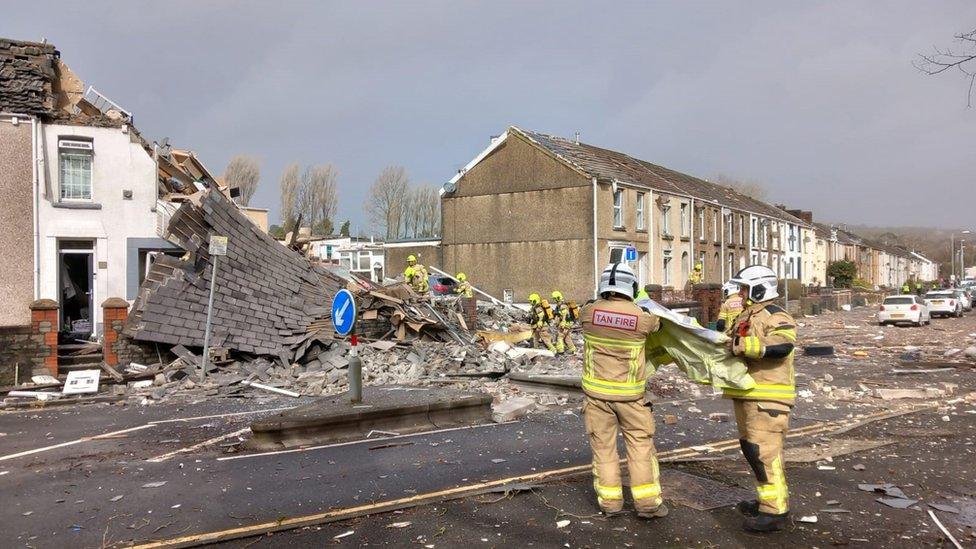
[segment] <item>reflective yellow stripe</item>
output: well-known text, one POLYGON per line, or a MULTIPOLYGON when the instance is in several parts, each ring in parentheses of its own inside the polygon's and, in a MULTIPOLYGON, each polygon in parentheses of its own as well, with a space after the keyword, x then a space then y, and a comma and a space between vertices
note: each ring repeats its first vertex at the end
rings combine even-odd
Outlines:
POLYGON ((769 335, 779 335, 793 342, 797 341, 797 335, 795 330, 790 328, 778 328, 771 331, 769 335))
POLYGON ((771 398, 795 398, 795 387, 791 385, 765 384, 757 384, 753 389, 723 388, 723 395, 732 397, 771 398))
POLYGON ((589 343, 611 347, 622 348, 642 348, 644 344, 644 340, 631 340, 611 338, 604 338, 595 336, 588 334, 584 334, 584 340, 589 343))
POLYGON ((631 489, 632 497, 635 499, 644 499, 659 496, 661 493, 660 485, 656 483, 647 484, 636 486, 632 486, 631 489))
POLYGON ((622 487, 619 486, 615 487, 610 487, 595 485, 598 497, 602 500, 618 500, 623 498, 622 487))
POLYGON ((595 392, 616 395, 642 395, 645 391, 646 382, 644 380, 634 383, 628 383, 616 382, 595 378, 585 375, 582 379, 582 385, 584 389, 589 389, 595 392))

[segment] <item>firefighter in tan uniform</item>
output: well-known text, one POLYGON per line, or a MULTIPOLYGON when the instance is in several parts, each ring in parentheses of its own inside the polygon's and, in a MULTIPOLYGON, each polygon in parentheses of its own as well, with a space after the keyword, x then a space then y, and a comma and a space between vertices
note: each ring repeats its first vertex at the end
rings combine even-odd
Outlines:
POLYGON ((731 331, 735 321, 744 308, 744 302, 742 297, 739 293, 739 285, 731 283, 726 283, 723 287, 725 299, 720 307, 718 320, 716 329, 721 332, 731 335, 731 331))
POLYGON ((418 263, 415 255, 409 255, 407 259, 408 267, 404 270, 405 279, 415 292, 421 295, 426 295, 429 291, 428 273, 424 265, 418 263))
POLYGON ((528 320, 532 327, 533 334, 532 341, 532 348, 538 348, 540 341, 548 351, 555 353, 556 349, 551 340, 550 326, 555 314, 547 301, 542 299, 538 293, 531 293, 529 297, 530 310, 529 311, 528 320))
POLYGON ((565 301, 560 291, 555 290, 550 294, 554 304, 554 312, 557 324, 556 354, 560 354, 567 351, 571 354, 575 354, 576 348, 571 336, 573 326, 578 318, 580 313, 579 308, 573 300, 569 302, 565 301))
POLYGON ((584 357, 582 385, 585 394, 583 408, 585 425, 592 451, 592 467, 594 487, 600 509, 609 516, 619 513, 623 510, 623 492, 617 445, 618 427, 623 430, 630 481, 630 490, 638 516, 644 518, 664 517, 668 511, 662 500, 657 459, 653 439, 655 429, 651 405, 644 400, 646 378, 644 345, 648 335, 661 327, 657 317, 639 308, 633 301, 637 288, 637 280, 632 270, 625 264, 616 263, 608 266, 602 273, 599 288, 600 298, 584 306, 581 316, 584 336, 584 357))
POLYGON ((769 267, 754 265, 743 269, 729 281, 738 285, 745 307, 732 326, 732 352, 745 359, 749 373, 757 384, 750 390, 724 389, 724 397, 732 399, 739 432, 741 449, 756 478, 757 499, 740 503, 738 508, 745 516, 744 529, 756 532, 767 532, 785 529, 788 521, 788 492, 785 474, 783 451, 791 411, 795 401, 794 348, 797 337, 795 320, 783 309, 771 302, 778 296, 776 275, 769 267))

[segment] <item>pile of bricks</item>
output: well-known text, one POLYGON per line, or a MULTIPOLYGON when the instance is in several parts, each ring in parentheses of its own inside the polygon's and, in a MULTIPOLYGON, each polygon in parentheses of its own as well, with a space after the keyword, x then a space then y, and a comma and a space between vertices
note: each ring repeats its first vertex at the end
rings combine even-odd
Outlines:
POLYGON ((332 333, 328 319, 332 296, 347 283, 323 267, 314 265, 301 254, 280 244, 251 222, 238 207, 218 191, 207 191, 192 196, 171 218, 166 236, 187 251, 185 258, 160 257, 152 266, 130 312, 124 333, 135 340, 202 348, 207 314, 213 259, 207 250, 211 235, 228 236, 227 255, 219 258, 215 289, 211 345, 245 353, 276 356, 289 364, 293 348, 308 338, 310 332, 323 329, 332 333))

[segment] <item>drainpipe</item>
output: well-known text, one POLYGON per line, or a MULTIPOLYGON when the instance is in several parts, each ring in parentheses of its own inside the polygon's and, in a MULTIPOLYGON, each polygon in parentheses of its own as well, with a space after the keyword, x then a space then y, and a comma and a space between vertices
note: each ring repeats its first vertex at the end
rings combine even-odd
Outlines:
POLYGON ((33 215, 33 274, 34 300, 40 299, 40 267, 39 263, 40 259, 40 240, 39 221, 38 217, 39 213, 39 199, 40 194, 39 187, 38 150, 38 137, 37 118, 32 116, 31 121, 32 155, 32 191, 33 199, 32 203, 33 215))
MULTIPOLYGON (((720 273, 720 283, 724 284, 726 280, 725 266, 726 256, 726 215, 723 207, 719 205, 719 222, 721 226, 720 237, 720 257, 719 261, 720 273)), ((731 217, 731 210, 729 214, 731 217)))
MULTIPOLYGON (((689 207, 689 217, 688 219, 690 224, 689 231, 689 246, 690 244, 689 259, 690 262, 688 266, 689 278, 693 270, 696 262, 695 251, 695 228, 696 220, 695 199, 691 197, 689 207)), ((687 284, 688 280, 685 280, 684 283, 687 284)))
POLYGON ((598 234, 597 230, 598 212, 597 206, 598 186, 597 179, 594 175, 592 178, 592 197, 593 231, 593 265, 594 287, 594 297, 597 297, 599 286, 599 277, 600 273, 599 269, 598 246, 598 234))

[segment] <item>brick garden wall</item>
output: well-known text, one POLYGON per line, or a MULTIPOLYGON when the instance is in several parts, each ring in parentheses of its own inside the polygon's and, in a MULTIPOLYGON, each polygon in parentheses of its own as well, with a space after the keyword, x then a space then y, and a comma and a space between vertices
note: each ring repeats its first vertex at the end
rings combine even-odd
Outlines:
POLYGON ((15 373, 19 364, 19 377, 21 382, 31 377, 33 370, 33 360, 39 349, 36 339, 32 334, 31 326, 0 326, 0 386, 14 385, 15 373))

